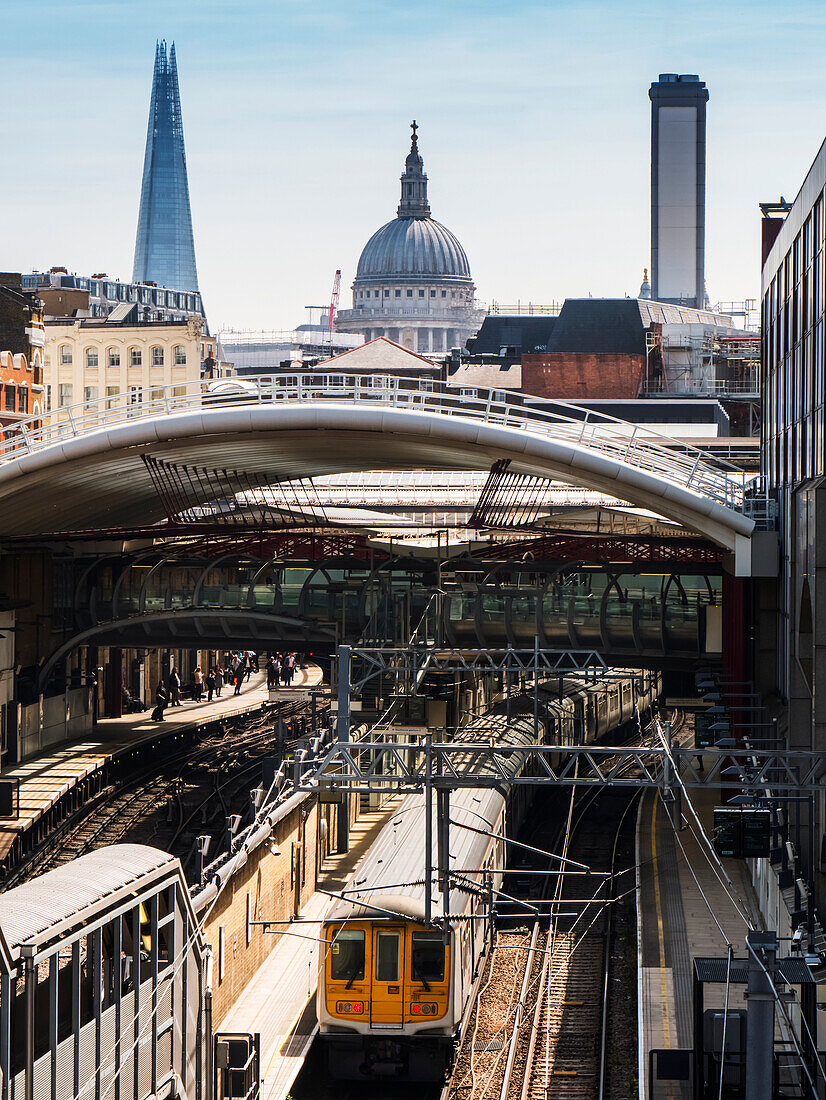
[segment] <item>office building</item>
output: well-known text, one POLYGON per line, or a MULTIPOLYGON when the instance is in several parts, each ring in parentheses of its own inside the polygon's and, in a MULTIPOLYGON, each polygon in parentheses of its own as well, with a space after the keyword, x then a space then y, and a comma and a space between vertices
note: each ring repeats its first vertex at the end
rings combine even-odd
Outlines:
POLYGON ((777 696, 788 701, 788 737, 793 745, 820 750, 826 749, 826 635, 817 625, 826 623, 826 488, 823 483, 826 403, 824 375, 824 340, 826 336, 826 297, 824 293, 824 191, 826 187, 826 146, 824 142, 785 220, 765 218, 763 228, 765 262, 762 273, 764 403, 763 462, 766 489, 778 501, 781 568, 775 593, 765 593, 769 608, 776 602, 777 652, 765 654, 759 673, 764 683, 774 683, 777 696))
POLYGON ((147 282, 181 291, 198 291, 198 285, 175 48, 174 42, 168 50, 165 42, 157 42, 149 116, 133 273, 134 283, 147 282))
POLYGON ((44 375, 47 412, 82 403, 112 402, 119 405, 126 393, 131 406, 167 395, 181 398, 196 391, 204 374, 213 378, 212 366, 218 355, 215 339, 205 335, 200 320, 139 322, 133 305, 123 317, 114 311, 107 319, 80 318, 47 321, 44 375))
POLYGON ((709 96, 706 86, 696 75, 660 74, 658 81, 652 84, 649 93, 652 105, 651 130, 651 278, 650 297, 661 302, 705 308, 704 267, 705 231, 706 108, 709 96))

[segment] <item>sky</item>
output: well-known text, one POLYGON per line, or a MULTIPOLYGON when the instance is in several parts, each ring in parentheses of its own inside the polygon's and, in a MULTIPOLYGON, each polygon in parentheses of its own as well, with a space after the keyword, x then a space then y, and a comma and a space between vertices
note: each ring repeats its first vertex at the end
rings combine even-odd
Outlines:
POLYGON ((0 183, 0 270, 29 271, 62 264, 71 271, 130 279, 156 38, 176 42, 200 288, 212 328, 287 330, 306 319, 305 305, 329 302, 335 268, 342 270, 342 306, 348 305, 359 252, 373 232, 394 216, 412 119, 417 119, 433 214, 463 242, 481 301, 548 303, 572 296, 637 294, 650 251, 650 84, 660 72, 697 73, 708 85, 706 280, 712 303, 759 295, 759 202, 794 197, 824 137, 826 94, 821 76, 826 39, 826 4, 819 2, 600 0, 145 0, 3 0, 0 57, 2 164, 0 183))

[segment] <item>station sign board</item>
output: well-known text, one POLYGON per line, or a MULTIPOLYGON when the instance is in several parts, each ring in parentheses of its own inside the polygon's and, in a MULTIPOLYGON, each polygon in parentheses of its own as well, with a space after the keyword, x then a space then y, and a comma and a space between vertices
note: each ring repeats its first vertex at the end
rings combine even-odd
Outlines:
POLYGON ((720 857, 741 858, 755 858, 768 857, 770 853, 771 831, 771 811, 763 808, 745 808, 715 807, 713 841, 715 850, 720 857))

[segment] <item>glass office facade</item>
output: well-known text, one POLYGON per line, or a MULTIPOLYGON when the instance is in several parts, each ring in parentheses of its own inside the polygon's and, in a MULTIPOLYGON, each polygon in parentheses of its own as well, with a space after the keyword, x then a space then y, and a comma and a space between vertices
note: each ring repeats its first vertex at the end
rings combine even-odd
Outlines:
POLYGON ((825 439, 826 383, 824 364, 826 357, 826 294, 824 290, 826 255, 826 146, 824 142, 767 255, 762 271, 763 472, 767 488, 779 501, 780 573, 776 587, 776 691, 789 705, 789 736, 798 746, 826 746, 826 684, 823 673, 825 655, 814 623, 826 620, 826 588, 820 579, 826 564, 826 443, 825 439))
POLYGON ((159 42, 156 51, 133 273, 134 282, 153 281, 161 287, 172 287, 182 291, 197 291, 198 287, 176 60, 174 42, 167 53, 166 42, 159 42))

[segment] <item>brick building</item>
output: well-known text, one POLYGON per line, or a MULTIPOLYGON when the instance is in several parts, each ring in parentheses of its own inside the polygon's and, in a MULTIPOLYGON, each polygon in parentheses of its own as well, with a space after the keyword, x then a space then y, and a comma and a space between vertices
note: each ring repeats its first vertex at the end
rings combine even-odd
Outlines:
POLYGON ((630 399, 640 395, 646 375, 646 329, 638 299, 567 299, 551 325, 545 350, 522 354, 522 392, 544 397, 565 397, 572 400, 592 398, 630 399))
POLYGON ((42 305, 35 295, 21 290, 21 275, 3 272, 0 276, 0 428, 5 428, 22 419, 38 415, 43 409, 43 376, 44 332, 42 305))

